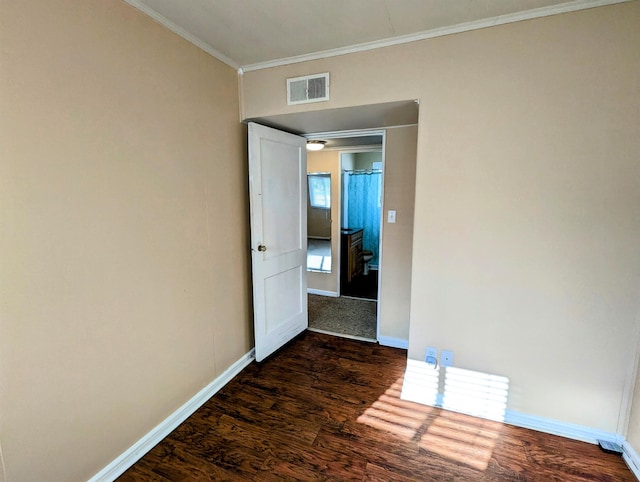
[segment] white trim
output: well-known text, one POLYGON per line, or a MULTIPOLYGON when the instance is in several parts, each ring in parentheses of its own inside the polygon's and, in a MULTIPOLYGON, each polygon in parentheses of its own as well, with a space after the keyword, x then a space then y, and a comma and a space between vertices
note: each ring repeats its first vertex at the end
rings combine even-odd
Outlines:
POLYGON ((378 257, 378 290, 376 294, 376 299, 378 302, 376 308, 376 337, 379 341, 381 337, 381 306, 383 282, 382 271, 384 255, 384 245, 383 241, 384 237, 384 230, 385 222, 384 218, 385 208, 386 167, 386 130, 384 130, 382 136, 382 152, 381 159, 382 163, 381 186, 380 200, 379 223, 378 257))
MULTIPOLYGON (((623 437, 614 433, 600 430, 584 426, 532 415, 526 414, 511 410, 506 410, 503 423, 515 426, 576 440, 593 444, 597 444, 597 440, 606 440, 620 445, 624 444, 628 446, 623 437)), ((436 407, 444 409, 443 404, 444 397, 442 393, 438 393, 434 405, 436 407)), ((634 454, 633 449, 629 446, 630 457, 634 454)), ((640 460, 635 454, 636 460, 640 468, 640 460)))
POLYGON ((620 405, 619 416, 617 431, 626 437, 628 434, 629 423, 638 373, 638 367, 640 360, 640 309, 636 316, 634 339, 635 350, 633 354, 633 359, 632 363, 627 365, 627 373, 625 379, 625 383, 620 405))
POLYGON ((375 339, 352 335, 335 332, 330 331, 321 329, 313 328, 307 328, 308 331, 329 335, 360 341, 372 343, 376 343, 375 339))
POLYGON ((338 131, 318 132, 303 135, 303 137, 309 140, 316 140, 344 138, 374 136, 376 135, 385 136, 387 127, 381 128, 359 129, 338 131))
POLYGON ((218 377, 205 387, 158 425, 140 439, 127 450, 91 478, 89 482, 113 481, 123 473, 168 435, 222 388, 254 360, 254 348, 233 364, 218 377))
POLYGON ((347 146, 325 147, 323 151, 337 151, 349 153, 368 152, 382 152, 382 148, 381 145, 360 145, 356 146, 347 146))
POLYGON ((500 25, 587 9, 632 1, 633 0, 575 0, 565 3, 478 20, 401 36, 312 53, 246 65, 242 66, 245 72, 270 68, 327 58, 402 44, 464 32, 500 25))
POLYGON ((377 301, 376 299, 364 298, 353 296, 345 295, 341 295, 342 298, 356 300, 365 302, 376 303, 377 301))
POLYGON ((236 62, 186 30, 165 17, 150 7, 145 4, 140 0, 123 0, 128 4, 142 12, 157 22, 194 45, 201 49, 222 62, 235 69, 241 69, 240 65, 236 62))
POLYGON ((238 106, 240 119, 245 119, 245 111, 244 88, 244 71, 240 66, 237 70, 238 100, 238 106))
POLYGON ((384 346, 403 349, 408 349, 408 344, 409 346, 408 340, 378 335, 378 343, 384 346))
POLYGON ((616 434, 584 426, 532 415, 525 414, 510 410, 506 410, 504 423, 520 427, 560 436, 571 439, 596 444, 598 440, 604 440, 614 442, 619 444, 622 443, 622 437, 616 434))
POLYGON ((317 295, 331 297, 339 297, 339 293, 331 291, 319 290, 311 288, 307 288, 307 293, 317 295))
POLYGON ((637 453, 629 443, 629 442, 625 440, 622 445, 623 451, 623 458, 629 468, 638 480, 640 480, 640 458, 637 453))

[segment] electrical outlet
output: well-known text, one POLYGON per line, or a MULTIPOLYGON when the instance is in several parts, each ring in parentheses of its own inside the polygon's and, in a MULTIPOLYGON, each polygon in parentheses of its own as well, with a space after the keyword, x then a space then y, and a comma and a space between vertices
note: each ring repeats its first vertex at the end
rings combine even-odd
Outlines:
POLYGON ((453 353, 452 351, 442 350, 441 355, 440 361, 440 365, 444 367, 449 367, 453 366, 453 353))
POLYGON ((437 365, 437 348, 431 347, 427 347, 426 351, 425 362, 429 365, 431 365, 435 368, 437 365))

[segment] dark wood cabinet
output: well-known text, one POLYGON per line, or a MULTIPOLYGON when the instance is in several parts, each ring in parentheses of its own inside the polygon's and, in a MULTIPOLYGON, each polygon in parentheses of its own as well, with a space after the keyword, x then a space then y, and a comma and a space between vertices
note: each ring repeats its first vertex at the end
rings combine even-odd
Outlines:
POLYGON ((342 282, 350 283, 355 278, 363 273, 364 266, 362 253, 363 229, 344 229, 341 235, 341 276, 342 282))

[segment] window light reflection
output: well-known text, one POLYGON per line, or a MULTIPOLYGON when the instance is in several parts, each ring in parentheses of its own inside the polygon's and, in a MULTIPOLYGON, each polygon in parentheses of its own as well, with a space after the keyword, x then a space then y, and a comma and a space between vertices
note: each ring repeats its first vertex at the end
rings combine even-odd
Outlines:
POLYGON ((445 367, 444 393, 442 407, 449 410, 456 411, 496 421, 504 421, 507 403, 509 380, 505 377, 467 370, 454 367, 445 367))
POLYGON ((420 447, 454 461, 461 463, 477 470, 483 471, 487 468, 502 427, 500 423, 490 421, 457 414, 450 412, 443 412, 439 417, 435 419, 421 438, 419 443, 420 447))
POLYGON ((484 471, 490 463, 494 448, 503 426, 510 381, 505 377, 451 367, 437 368, 417 360, 408 360, 404 377, 399 379, 362 413, 357 421, 370 427, 416 443, 423 450, 462 464, 479 471, 484 471), (440 407, 447 410, 437 410, 432 407, 440 407))
POLYGON ((402 388, 401 399, 432 406, 437 405, 439 382, 439 371, 432 366, 417 360, 408 359, 402 388))
POLYGON ((368 408, 364 412, 357 420, 359 422, 376 429, 385 431, 408 441, 414 438, 433 410, 434 409, 406 401, 400 398, 404 380, 400 378, 382 395, 368 408))
POLYGON ((331 256, 325 256, 308 254, 307 259, 307 265, 308 269, 316 270, 321 271, 326 271, 331 272, 331 256))

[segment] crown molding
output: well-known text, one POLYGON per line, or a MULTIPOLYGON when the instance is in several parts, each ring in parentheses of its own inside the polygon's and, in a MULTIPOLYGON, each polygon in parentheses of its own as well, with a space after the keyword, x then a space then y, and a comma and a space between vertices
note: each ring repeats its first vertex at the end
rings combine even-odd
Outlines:
POLYGON ((242 66, 243 72, 248 72, 321 59, 403 44, 454 34, 527 20, 615 4, 629 2, 635 0, 574 0, 565 3, 509 14, 429 30, 411 34, 344 47, 307 54, 246 65, 242 66))
POLYGON ((220 52, 207 43, 203 41, 146 5, 139 0, 124 0, 124 2, 130 5, 143 13, 181 37, 227 65, 237 70, 241 70, 240 65, 230 58, 220 52))
POLYGON ((245 65, 240 64, 154 10, 139 0, 123 0, 128 4, 135 8, 178 35, 227 65, 238 70, 239 75, 248 72, 338 56, 424 40, 459 33, 565 13, 622 3, 630 2, 636 0, 575 0, 560 4, 478 20, 401 36, 306 54, 245 65))

